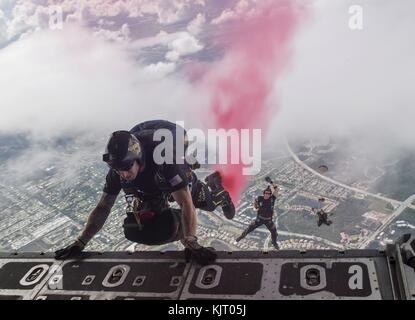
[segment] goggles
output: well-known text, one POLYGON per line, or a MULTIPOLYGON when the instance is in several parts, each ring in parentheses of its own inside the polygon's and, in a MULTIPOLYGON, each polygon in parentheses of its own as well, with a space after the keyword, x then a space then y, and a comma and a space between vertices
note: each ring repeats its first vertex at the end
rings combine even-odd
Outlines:
POLYGON ((120 163, 108 163, 108 166, 118 172, 121 171, 128 171, 133 167, 135 160, 131 160, 133 161, 127 161, 120 163))

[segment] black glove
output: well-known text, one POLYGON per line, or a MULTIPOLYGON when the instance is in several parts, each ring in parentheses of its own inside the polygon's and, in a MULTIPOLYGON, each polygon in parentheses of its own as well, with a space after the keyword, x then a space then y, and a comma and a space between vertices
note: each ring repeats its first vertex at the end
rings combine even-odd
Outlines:
POLYGON ((196 237, 187 237, 189 238, 185 240, 185 250, 184 250, 186 262, 188 262, 192 259, 193 259, 199 264, 203 266, 206 265, 210 264, 214 262, 217 256, 217 255, 214 251, 214 249, 208 248, 206 248, 198 244, 197 239, 196 237))
POLYGON ((265 181, 272 185, 273 185, 273 182, 269 176, 267 176, 266 178, 265 176, 265 181))
POLYGON ((65 248, 57 250, 55 253, 55 259, 60 260, 73 258, 78 257, 81 253, 85 246, 85 245, 81 240, 77 239, 75 242, 65 248))

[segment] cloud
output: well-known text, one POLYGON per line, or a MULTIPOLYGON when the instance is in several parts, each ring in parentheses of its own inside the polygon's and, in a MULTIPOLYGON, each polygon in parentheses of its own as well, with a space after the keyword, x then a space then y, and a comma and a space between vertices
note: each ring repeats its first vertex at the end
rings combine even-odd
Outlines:
POLYGON ((107 40, 119 42, 130 42, 130 32, 131 34, 130 28, 127 24, 123 24, 119 30, 116 30, 112 31, 107 29, 99 28, 94 33, 94 35, 101 37, 107 40))
POLYGON ((144 19, 151 20, 156 24, 165 25, 175 23, 189 17, 195 8, 203 8, 205 4, 202 0, 177 0, 173 1, 157 0, 120 0, 116 1, 100 0, 93 0, 89 1, 79 0, 62 0, 58 1, 50 0, 16 0, 14 1, 3 1, 0 7, 0 46, 4 46, 13 40, 17 39, 22 35, 31 33, 48 27, 50 15, 49 10, 51 6, 57 7, 62 9, 65 24, 70 23, 77 22, 90 27, 101 27, 98 33, 101 35, 106 35, 108 39, 116 39, 117 42, 119 38, 112 30, 104 30, 102 21, 107 21, 118 20, 120 29, 123 24, 130 23, 134 24, 144 19), (8 13, 4 13, 7 8, 8 13), (101 21, 100 25, 97 23, 101 21))
POLYGON ((4 12, 0 9, 0 45, 6 41, 7 39, 7 29, 6 20, 4 12))
MULTIPOLYGON (((198 52, 210 44, 201 34, 209 16, 201 10, 205 3, 194 1, 106 1, 65 0, 60 3, 66 15, 64 30, 47 30, 48 17, 45 10, 52 1, 18 1, 0 6, 0 45, 24 33, 25 37, 0 50, 0 87, 8 90, 2 90, 0 105, 1 112, 0 127, 2 132, 27 132, 36 141, 69 133, 92 132, 95 137, 106 137, 112 130, 129 128, 138 122, 152 118, 166 118, 174 120, 179 115, 193 116, 187 110, 207 106, 203 98, 196 99, 192 84, 180 74, 180 58, 198 52), (144 39, 135 38, 134 27, 125 18, 144 18, 165 24, 185 18, 184 31, 172 31, 168 26, 158 25, 160 29, 169 30, 144 39), (147 66, 140 62, 143 49, 157 50, 157 57, 147 66), (85 22, 82 27, 69 23, 72 18, 85 22), (112 19, 118 15, 123 19, 112 19)), ((402 0, 399 4, 383 0, 376 3, 358 0, 328 1, 306 1, 313 10, 312 16, 302 22, 306 25, 294 39, 293 55, 289 67, 274 85, 275 89, 268 104, 280 106, 279 112, 275 112, 271 126, 270 140, 275 139, 275 133, 282 128, 290 134, 301 136, 342 134, 359 140, 362 145, 378 145, 378 141, 384 142, 376 151, 383 149, 393 150, 396 144, 414 149, 414 105, 413 84, 415 80, 415 48, 412 39, 415 23, 411 15, 415 8, 411 0, 402 0), (359 4, 364 9, 364 30, 354 32, 348 28, 349 6, 359 4)), ((222 11, 209 27, 220 33, 226 21, 235 23, 240 15, 255 15, 255 1, 241 0, 233 7, 222 11)))
POLYGON ((201 45, 197 39, 188 33, 184 32, 180 32, 182 33, 178 33, 178 37, 174 40, 169 43, 167 47, 171 50, 166 53, 166 59, 172 61, 176 61, 182 56, 195 53, 203 49, 203 45, 201 45))
POLYGON ((198 14, 194 19, 190 21, 187 27, 188 32, 193 35, 196 35, 200 33, 201 32, 206 21, 205 15, 201 13, 198 13, 198 14))
POLYGON ((223 10, 219 16, 213 19, 212 19, 211 23, 216 25, 220 24, 246 16, 248 13, 248 9, 252 6, 252 2, 253 1, 249 2, 246 0, 239 0, 236 4, 234 8, 227 8, 223 10))
POLYGON ((389 140, 385 149, 397 144, 415 147, 415 128, 411 120, 415 118, 415 97, 412 86, 415 82, 415 46, 411 35, 415 29, 415 21, 412 17, 415 7, 415 3, 409 0, 398 3, 383 1, 375 3, 364 1, 318 1, 314 7, 313 17, 296 39, 292 64, 284 79, 279 84, 278 90, 282 108, 275 126, 282 126, 291 132, 306 135, 312 132, 328 135, 333 134, 347 135, 360 140, 366 139, 368 144, 384 138, 389 140), (363 7, 363 30, 350 30, 349 25, 349 6, 358 4, 363 7))
POLYGON ((37 11, 36 8, 37 6, 29 2, 18 2, 12 7, 11 11, 10 16, 3 13, 3 32, 2 43, 6 42, 13 38, 21 35, 29 30, 33 30, 37 28, 41 20, 38 19, 38 14, 41 10, 37 11))
POLYGON ((136 54, 123 42, 109 42, 95 36, 90 30, 74 25, 68 25, 62 30, 45 30, 34 33, 0 50, 0 87, 8 90, 2 90, 0 105, 0 135, 24 133, 31 145, 18 157, 5 164, 4 173, 14 181, 28 181, 48 166, 54 165, 68 185, 75 185, 80 173, 81 165, 77 165, 81 158, 84 165, 89 161, 100 161, 99 157, 111 132, 122 129, 129 129, 138 123, 147 120, 161 118, 173 121, 184 120, 187 124, 191 120, 186 111, 195 99, 194 94, 186 80, 175 72, 176 64, 171 62, 161 62, 145 65, 138 63, 136 54), (55 142, 62 137, 74 138, 72 151, 62 152, 55 142))
MULTIPOLYGON (((168 24, 176 22, 186 17, 188 10, 195 6, 204 6, 204 1, 196 0, 177 0, 173 1, 157 0, 122 0, 124 1, 93 0, 86 2, 83 0, 64 0, 58 4, 66 11, 71 11, 75 14, 86 10, 91 17, 113 17, 125 13, 131 18, 140 18, 146 16, 154 16, 157 22, 161 24, 168 24)), ((49 3, 55 4, 51 0, 49 3)))
POLYGON ((77 1, 77 5, 74 7, 82 7, 82 3, 92 16, 99 17, 113 17, 119 15, 123 13, 129 13, 129 8, 128 4, 123 1, 116 1, 96 0, 87 2, 83 1, 84 2, 77 1))
POLYGON ((73 25, 65 27, 63 30, 38 32, 5 48, 0 51, 0 87, 9 89, 2 90, 0 127, 2 132, 29 132, 35 137, 58 136, 67 132, 93 131, 98 133, 108 132, 112 129, 128 128, 145 119, 157 117, 172 117, 177 114, 177 108, 186 105, 187 83, 177 75, 165 76, 174 70, 174 66, 169 64, 156 64, 152 66, 145 66, 138 63, 136 57, 122 44, 112 43, 95 38, 90 31, 73 25), (160 98, 169 93, 169 101, 160 98))
POLYGON ((165 77, 175 71, 176 67, 175 63, 169 62, 158 62, 153 64, 147 65, 144 69, 146 73, 150 78, 155 79, 161 79, 165 77))
POLYGON ((71 143, 72 147, 68 150, 61 146, 56 146, 52 141, 46 142, 34 141, 28 148, 24 150, 17 156, 2 164, 2 171, 0 174, 3 183, 24 183, 45 176, 45 174, 52 173, 56 170, 60 189, 73 189, 79 182, 83 170, 87 165, 91 165, 99 160, 103 149, 102 147, 103 139, 98 140, 89 135, 76 137, 71 143))
POLYGON ((166 52, 164 56, 165 61, 161 60, 154 64, 150 68, 157 66, 170 69, 176 69, 176 65, 179 61, 179 59, 187 55, 194 54, 202 50, 204 46, 197 38, 188 32, 184 31, 169 33, 162 31, 155 35, 157 36, 138 39, 129 43, 129 50, 140 53, 144 52, 146 48, 153 48, 158 47, 158 51, 161 52, 165 48, 166 52))

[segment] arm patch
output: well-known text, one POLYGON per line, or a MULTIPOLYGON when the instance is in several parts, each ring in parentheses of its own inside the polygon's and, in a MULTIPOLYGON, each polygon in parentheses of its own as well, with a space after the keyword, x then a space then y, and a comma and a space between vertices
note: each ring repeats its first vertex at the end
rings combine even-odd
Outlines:
POLYGON ((176 174, 173 178, 172 177, 169 181, 171 187, 174 187, 182 182, 183 180, 178 173, 177 176, 176 174))

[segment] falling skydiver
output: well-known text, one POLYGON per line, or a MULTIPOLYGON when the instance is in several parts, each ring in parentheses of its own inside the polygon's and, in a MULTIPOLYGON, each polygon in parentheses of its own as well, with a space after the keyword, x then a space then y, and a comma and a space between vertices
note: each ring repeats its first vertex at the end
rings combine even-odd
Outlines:
POLYGON ((319 228, 323 223, 329 226, 333 223, 332 222, 331 220, 328 220, 328 215, 323 208, 325 199, 323 198, 319 198, 318 201, 318 207, 316 208, 312 208, 312 211, 316 213, 318 217, 318 221, 317 224, 319 228))
POLYGON ((251 232, 263 224, 267 227, 271 234, 272 245, 278 250, 277 237, 278 235, 276 227, 273 221, 274 206, 276 198, 278 191, 278 186, 272 182, 272 181, 269 177, 265 177, 266 181, 270 184, 264 191, 262 196, 258 196, 254 203, 254 207, 257 212, 257 217, 248 227, 236 240, 238 242, 247 236, 251 232))

